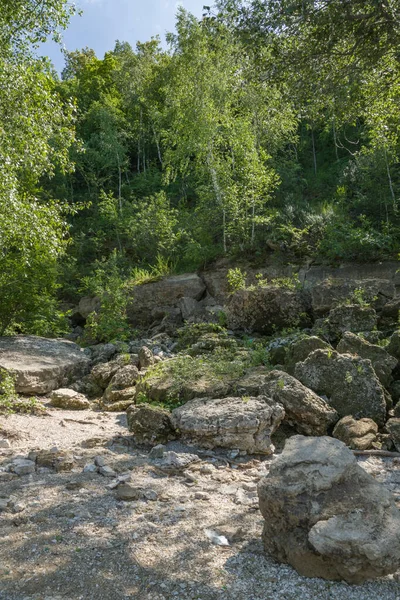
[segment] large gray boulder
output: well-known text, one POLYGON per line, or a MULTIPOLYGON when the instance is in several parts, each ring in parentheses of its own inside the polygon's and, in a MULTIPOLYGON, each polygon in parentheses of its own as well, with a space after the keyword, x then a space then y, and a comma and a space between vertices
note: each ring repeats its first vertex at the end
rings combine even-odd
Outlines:
POLYGON ((263 539, 265 550, 279 561, 292 565, 301 575, 336 580, 343 579, 348 582, 358 584, 368 580, 395 572, 400 566, 400 513, 390 492, 359 466, 352 452, 341 441, 331 438, 294 436, 287 441, 283 452, 272 464, 268 476, 260 481, 258 488, 260 507, 264 520, 263 539))
POLYGON ((265 334, 272 334, 278 329, 297 326, 306 326, 310 324, 308 296, 301 290, 295 290, 274 285, 270 285, 263 287, 258 287, 236 291, 230 298, 226 311, 228 326, 232 329, 248 330, 265 334))
POLYGON ((285 410, 285 422, 294 427, 300 433, 307 435, 326 435, 333 424, 337 422, 339 418, 337 412, 324 400, 311 390, 306 387, 299 381, 290 375, 282 371, 274 370, 265 378, 265 383, 261 386, 260 391, 262 394, 271 398, 276 402, 281 404, 285 410))
POLYGON ((280 424, 285 414, 283 407, 264 395, 256 397, 231 397, 219 399, 200 398, 188 402, 184 405, 172 411, 172 421, 175 428, 180 431, 183 438, 206 448, 213 448, 217 447, 238 449, 253 454, 271 454, 274 449, 270 437, 280 424))
POLYGON ((90 363, 89 359, 81 347, 70 341, 59 339, 49 339, 36 336, 0 337, 0 368, 15 374, 15 388, 18 393, 27 394, 46 394, 55 389, 68 386, 71 382, 88 372, 90 363))
POLYGON ((362 358, 370 360, 376 374, 383 386, 388 387, 392 380, 392 370, 396 367, 398 360, 392 356, 383 348, 364 340, 360 337, 350 332, 345 332, 342 337, 337 347, 337 351, 342 354, 348 353, 360 356, 362 358))
POLYGON ((158 281, 135 286, 132 289, 130 293, 130 300, 127 307, 127 313, 130 323, 135 326, 144 326, 149 325, 153 322, 161 319, 166 315, 168 315, 171 309, 176 309, 181 317, 180 304, 181 298, 189 298, 200 301, 206 290, 204 283, 200 277, 194 273, 189 273, 165 278, 158 281))
POLYGON ((297 364, 295 368, 295 377, 318 394, 326 396, 329 403, 337 412, 341 418, 351 414, 355 419, 367 417, 372 419, 379 425, 383 425, 386 417, 386 404, 384 390, 374 371, 370 360, 357 357, 347 354, 340 354, 336 351, 319 349, 311 353, 306 360, 297 364))

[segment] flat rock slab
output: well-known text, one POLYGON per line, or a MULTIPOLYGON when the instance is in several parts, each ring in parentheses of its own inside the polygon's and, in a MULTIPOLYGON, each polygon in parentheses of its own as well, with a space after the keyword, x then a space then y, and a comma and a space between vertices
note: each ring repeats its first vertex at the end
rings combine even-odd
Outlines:
POLYGON ((15 385, 17 393, 30 394, 45 394, 55 389, 68 385, 74 378, 78 378, 88 371, 90 362, 83 350, 75 343, 61 339, 50 339, 34 336, 16 336, 12 337, 0 337, 0 367, 15 374, 16 378, 15 385))

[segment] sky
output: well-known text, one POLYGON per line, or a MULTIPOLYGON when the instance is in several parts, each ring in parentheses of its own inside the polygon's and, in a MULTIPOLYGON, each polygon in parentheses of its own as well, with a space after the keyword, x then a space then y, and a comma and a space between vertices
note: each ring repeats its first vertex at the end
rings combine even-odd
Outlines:
MULTIPOLYGON (((137 41, 145 42, 153 36, 158 35, 165 41, 165 33, 174 30, 175 16, 178 6, 181 5, 197 17, 201 17, 203 4, 210 4, 206 0, 79 0, 75 3, 83 12, 82 16, 77 15, 72 18, 69 27, 63 34, 63 44, 68 51, 79 49, 87 47, 94 49, 98 57, 102 58, 105 52, 113 49, 117 40, 129 42, 134 48, 137 41)), ((63 56, 58 46, 52 42, 48 42, 42 46, 40 53, 50 57, 58 72, 63 69, 64 63, 63 56)))

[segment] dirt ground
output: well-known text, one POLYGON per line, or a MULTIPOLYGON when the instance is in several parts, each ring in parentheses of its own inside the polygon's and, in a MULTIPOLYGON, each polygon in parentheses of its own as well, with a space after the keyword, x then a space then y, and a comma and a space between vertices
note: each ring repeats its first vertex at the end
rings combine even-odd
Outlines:
MULTIPOLYGON (((359 586, 301 577, 291 568, 277 563, 265 554, 260 540, 263 521, 258 509, 256 484, 267 473, 272 458, 234 457, 228 453, 208 452, 171 442, 166 449, 186 456, 187 464, 167 468, 150 456, 148 449, 136 447, 127 429, 125 414, 87 411, 74 412, 49 409, 46 416, 13 415, 0 418, 0 436, 4 447, 0 448, 0 600, 172 600, 195 600, 360 599, 400 600, 400 573, 359 586), (34 472, 18 475, 10 470, 16 458, 29 458, 37 461, 34 472), (127 481, 138 490, 138 498, 128 502, 117 497, 117 482, 127 481), (51 450, 59 466, 50 466, 38 458, 43 450, 51 450)), ((400 501, 400 465, 398 460, 378 457, 360 457, 360 464, 392 490, 400 501)))

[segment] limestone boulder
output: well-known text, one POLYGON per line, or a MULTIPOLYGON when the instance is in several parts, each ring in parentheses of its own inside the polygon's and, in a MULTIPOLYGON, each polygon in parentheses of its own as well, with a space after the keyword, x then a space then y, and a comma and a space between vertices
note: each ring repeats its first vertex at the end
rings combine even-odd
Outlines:
POLYGON ((89 370, 90 362, 89 358, 83 349, 73 342, 62 339, 51 339, 35 336, 25 336, 20 335, 12 337, 0 337, 0 368, 15 374, 15 391, 24 394, 46 394, 53 390, 67 385, 86 374, 89 370))
POLYGON ((388 432, 395 446, 397 451, 400 452, 400 418, 396 417, 388 420, 385 426, 386 431, 388 432))
POLYGON ((400 361, 400 330, 398 330, 394 332, 390 338, 388 346, 386 348, 387 352, 394 357, 399 361, 400 361))
POLYGON ((356 450, 364 450, 372 448, 373 443, 377 441, 378 425, 371 419, 365 418, 357 420, 350 416, 343 417, 336 425, 332 433, 333 437, 340 440, 350 448, 356 450))
POLYGON ((337 412, 324 400, 311 390, 306 387, 299 381, 290 375, 282 371, 274 370, 266 377, 265 382, 260 389, 262 394, 272 399, 283 406, 285 410, 285 422, 292 426, 300 433, 307 435, 326 435, 328 431, 339 419, 337 412))
POLYGON ((392 356, 383 348, 377 345, 373 344, 350 332, 345 332, 342 337, 337 347, 337 351, 342 354, 352 354, 360 356, 362 358, 370 360, 376 374, 383 386, 388 387, 392 380, 392 372, 398 363, 397 359, 392 356))
POLYGON ((219 399, 202 398, 193 400, 172 411, 172 421, 175 428, 179 430, 182 438, 206 448, 232 448, 242 450, 252 454, 271 454, 274 450, 270 436, 277 429, 284 417, 285 413, 283 407, 266 396, 256 397, 231 397, 219 399))
POLYGON ((137 368, 139 364, 138 355, 134 354, 123 354, 108 362, 96 364, 92 370, 89 377, 92 382, 104 390, 108 385, 113 377, 121 368, 129 365, 133 365, 137 368))
POLYGON ((244 330, 252 332, 257 332, 268 335, 273 333, 278 329, 296 326, 305 327, 310 324, 309 309, 310 309, 308 296, 301 290, 295 290, 274 285, 238 290, 231 296, 227 306, 226 312, 228 327, 235 330, 244 330))
POLYGON ((383 425, 386 418, 386 409, 385 392, 375 373, 370 360, 357 357, 347 354, 340 354, 336 351, 319 349, 311 353, 306 360, 297 364, 295 368, 295 377, 301 381, 304 385, 318 394, 327 398, 327 402, 335 409, 340 417, 351 415, 357 419, 366 417, 374 420, 379 425, 383 425))
POLYGON ((140 444, 164 444, 170 440, 175 439, 176 435, 171 419, 170 412, 164 409, 143 403, 137 406, 131 405, 127 410, 127 414, 128 428, 133 434, 136 442, 140 444))
POLYGON ((147 347, 146 346, 142 346, 139 351, 138 355, 139 359, 139 365, 140 369, 143 369, 147 368, 151 366, 155 363, 153 352, 147 347))
POLYGON ((90 403, 84 395, 75 391, 76 390, 65 388, 61 388, 51 392, 51 397, 50 404, 55 407, 60 408, 67 410, 84 410, 90 408, 90 403))
POLYGON ((92 365, 96 365, 102 363, 110 361, 117 353, 117 345, 110 343, 102 343, 100 344, 96 344, 89 347, 91 354, 92 365))
POLYGON ((176 373, 174 367, 174 359, 163 363, 148 371, 145 377, 139 380, 137 386, 137 392, 146 396, 148 400, 161 403, 169 400, 175 398, 182 402, 190 400, 197 397, 208 397, 217 398, 229 395, 233 389, 236 379, 233 373, 222 378, 214 374, 210 373, 199 376, 194 376, 190 369, 190 362, 183 373, 176 373))
POLYGON ((294 374, 295 365, 299 362, 303 361, 308 357, 310 353, 317 349, 331 349, 331 345, 326 342, 317 336, 307 336, 296 339, 288 346, 285 358, 285 366, 289 374, 294 374))
POLYGON ((387 279, 374 279, 372 278, 359 280, 352 278, 328 278, 312 286, 311 291, 312 307, 315 314, 321 316, 328 314, 330 310, 347 301, 351 300, 356 290, 363 290, 363 298, 372 305, 375 309, 379 310, 394 298, 396 292, 394 282, 387 279))
POLYGON ((395 572, 400 566, 400 513, 390 492, 359 466, 352 452, 340 441, 332 438, 294 436, 287 441, 283 452, 271 465, 269 475, 260 481, 258 488, 260 507, 264 520, 263 539, 265 550, 279 561, 290 564, 303 576, 345 581, 356 584, 395 572))
MULTIPOLYGON (((190 273, 165 278, 159 281, 148 283, 142 285, 134 286, 130 292, 130 300, 127 307, 127 313, 129 321, 132 325, 142 327, 150 324, 155 320, 162 320, 156 318, 157 315, 155 311, 161 307, 165 309, 177 309, 180 316, 182 315, 179 306, 181 298, 190 298, 196 300, 200 300, 205 293, 206 289, 203 281, 196 273, 190 273)), ((161 318, 166 314, 164 310, 162 315, 161 318)))
POLYGON ((376 312, 373 308, 356 305, 350 305, 346 306, 342 306, 332 309, 328 316, 328 322, 332 337, 338 337, 345 332, 352 332, 356 333, 365 331, 369 331, 375 328, 377 324, 377 316, 376 312))
POLYGON ((135 397, 136 391, 133 389, 139 377, 139 373, 138 368, 134 365, 128 365, 119 369, 112 378, 103 395, 103 401, 106 403, 113 403, 119 401, 135 397))

